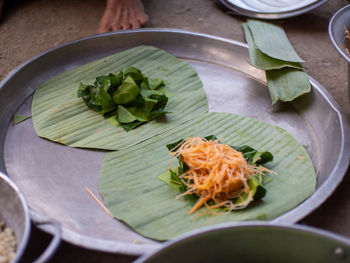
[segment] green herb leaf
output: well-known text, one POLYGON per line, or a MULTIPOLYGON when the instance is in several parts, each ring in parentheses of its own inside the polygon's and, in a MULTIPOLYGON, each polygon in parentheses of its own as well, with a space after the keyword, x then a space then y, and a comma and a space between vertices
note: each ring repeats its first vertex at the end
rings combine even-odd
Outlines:
POLYGON ((153 90, 142 88, 141 89, 140 93, 142 97, 146 98, 150 98, 151 96, 155 94, 160 95, 165 94, 164 90, 165 89, 161 88, 157 90, 153 90))
POLYGON ((121 123, 128 123, 132 122, 136 120, 136 117, 125 108, 123 106, 119 105, 118 106, 118 121, 121 123))
POLYGON ((129 75, 122 83, 114 94, 113 97, 113 101, 117 104, 123 105, 128 103, 135 99, 139 94, 140 93, 140 89, 135 82, 129 75))
POLYGON ((249 146, 245 145, 241 146, 231 146, 231 147, 240 152, 242 152, 244 158, 252 165, 263 165, 271 161, 273 161, 273 155, 269 152, 260 152, 249 146))
POLYGON ((129 77, 139 86, 143 81, 144 79, 142 72, 138 69, 134 67, 128 67, 123 71, 124 75, 124 80, 129 77))
MULTIPOLYGON (((253 197, 254 197, 254 201, 256 201, 262 199, 266 194, 266 190, 262 185, 262 184, 256 175, 252 177, 247 180, 247 182, 248 184, 253 197)), ((235 203, 235 204, 239 204, 244 202, 248 197, 248 194, 244 193, 242 193, 237 199, 235 203)))
MULTIPOLYGON (((184 141, 184 139, 179 139, 179 140, 173 143, 167 144, 166 146, 169 151, 174 152, 179 148, 184 141)), ((217 140, 217 137, 214 135, 208 135, 210 136, 205 136, 204 138, 209 141, 210 140, 215 141, 213 140, 217 140)))
POLYGON ((126 132, 127 130, 127 132, 132 130, 141 125, 145 123, 145 122, 140 121, 136 120, 135 121, 128 123, 119 123, 126 132))
POLYGON ((146 98, 144 98, 144 102, 145 106, 144 107, 146 114, 149 114, 157 103, 158 103, 158 100, 154 99, 146 98))
POLYGON ((206 140, 210 141, 214 141, 218 139, 215 135, 210 135, 203 138, 207 139, 206 140))
POLYGON ((99 112, 103 109, 102 108, 100 100, 100 90, 99 88, 92 85, 87 85, 80 83, 80 85, 78 91, 78 97, 82 97, 82 98, 87 106, 92 109, 98 112, 99 112))
POLYGON ((145 113, 143 109, 139 107, 137 107, 133 106, 135 107, 130 107, 126 108, 130 114, 131 113, 134 116, 136 120, 143 122, 145 122, 149 120, 150 120, 149 116, 145 113))
POLYGON ((112 98, 109 94, 104 88, 100 88, 100 102, 102 110, 102 112, 108 112, 113 110, 117 107, 116 106, 113 102, 112 98))
POLYGON ((162 181, 174 189, 178 192, 183 192, 185 188, 181 180, 173 171, 169 170, 164 173, 158 176, 158 179, 162 181))
POLYGON ((174 152, 179 148, 184 141, 184 139, 181 139, 173 143, 167 144, 166 146, 169 151, 174 152))

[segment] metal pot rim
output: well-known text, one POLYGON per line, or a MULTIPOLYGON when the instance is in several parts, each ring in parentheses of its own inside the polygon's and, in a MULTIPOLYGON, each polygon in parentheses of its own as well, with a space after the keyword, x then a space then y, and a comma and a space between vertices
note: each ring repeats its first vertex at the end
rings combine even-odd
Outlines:
POLYGON ((172 240, 167 241, 160 247, 148 253, 143 255, 133 262, 136 263, 141 263, 146 262, 156 255, 160 252, 170 249, 175 246, 179 243, 192 238, 202 236, 212 232, 226 230, 228 229, 261 228, 261 227, 271 229, 289 230, 312 234, 317 236, 322 237, 336 241, 340 242, 346 246, 350 247, 350 239, 349 239, 338 234, 333 233, 329 231, 310 226, 298 224, 291 225, 289 224, 278 224, 267 221, 268 222, 254 221, 248 221, 250 222, 230 223, 225 223, 207 227, 204 227, 184 234, 172 240))
POLYGON ((15 255, 15 257, 12 262, 19 262, 23 255, 28 243, 30 235, 31 227, 30 215, 28 206, 23 194, 22 193, 14 182, 5 175, 2 173, 0 173, 0 180, 4 180, 16 193, 19 198, 20 201, 24 212, 25 217, 24 220, 24 224, 23 239, 18 242, 17 240, 17 247, 15 255))

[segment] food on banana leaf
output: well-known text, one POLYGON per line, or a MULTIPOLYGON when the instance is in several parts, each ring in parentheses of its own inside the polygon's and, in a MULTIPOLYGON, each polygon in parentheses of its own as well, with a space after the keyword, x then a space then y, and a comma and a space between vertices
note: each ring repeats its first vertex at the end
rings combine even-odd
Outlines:
MULTIPOLYGON (((272 220, 297 206, 315 191, 316 183, 316 176, 313 165, 304 147, 291 135, 281 128, 258 120, 234 114, 211 112, 199 116, 174 128, 122 151, 111 152, 104 155, 99 184, 99 190, 105 205, 115 218, 124 222, 137 232, 147 237, 159 240, 170 239, 189 231, 214 224, 252 220, 272 220), (208 209, 204 206, 194 214, 188 215, 198 199, 188 195, 176 200, 176 196, 181 193, 181 185, 172 181, 169 165, 172 159, 165 145, 180 138, 203 137, 213 133, 220 138, 222 143, 229 145, 240 145, 235 149, 240 151, 248 162, 257 166, 262 164, 273 173, 261 177, 266 193, 262 199, 258 198, 262 191, 256 192, 254 196, 256 199, 243 209, 236 210, 232 212, 225 212, 226 208, 208 209), (264 163, 272 158, 268 153, 254 151, 254 149, 267 151, 273 154, 273 161, 264 163)), ((172 164, 175 169, 179 164, 176 157, 172 164)), ((257 178, 258 189, 262 190, 260 178, 257 178)), ((173 149, 176 145, 168 147, 173 149)))
POLYGON ((165 51, 151 46, 138 46, 78 67, 55 76, 40 84, 35 92, 32 105, 33 125, 38 136, 73 147, 77 147, 110 150, 119 150, 124 149, 169 130, 208 111, 208 103, 202 83, 194 69, 186 62, 179 59, 165 51), (96 94, 98 99, 90 101, 86 98, 90 107, 102 112, 108 117, 108 109, 113 106, 115 101, 118 105, 119 123, 114 116, 107 118, 87 107, 83 99, 77 96, 77 89, 80 83, 84 83, 81 87, 81 96, 85 97, 89 91, 96 94), (110 89, 109 82, 115 87, 114 83, 119 81, 121 74, 109 75, 110 71, 118 74, 121 70, 126 77, 125 83, 120 91, 129 91, 117 93, 114 97, 108 93, 110 89), (143 99, 140 103, 145 105, 142 109, 126 104, 121 104, 137 96, 138 88, 143 99), (133 129, 143 121, 163 115, 133 129), (96 81, 96 86, 90 87, 89 83, 96 81), (144 83, 141 88, 133 85, 132 81, 138 85, 144 83), (165 94, 169 99, 163 111, 166 99, 165 94), (172 113, 164 115, 165 111, 172 113), (137 69, 143 71, 141 75, 137 69), (126 133, 125 129, 132 129, 126 133), (99 89, 99 93, 94 91, 99 89), (112 97, 112 102, 108 97, 112 97))
POLYGON ((175 169, 170 168, 168 173, 163 174, 159 179, 161 179, 165 176, 170 177, 162 180, 182 192, 176 197, 187 197, 195 200, 195 204, 189 212, 190 215, 195 212, 205 205, 207 209, 225 208, 226 212, 245 208, 254 200, 258 200, 264 197, 266 193, 263 183, 263 176, 265 172, 272 172, 261 165, 273 160, 273 155, 269 152, 259 152, 249 146, 233 147, 222 143, 213 135, 202 138, 198 137, 194 137, 179 141, 173 144, 167 145, 171 155, 178 160, 179 166, 175 169))
POLYGON ((97 77, 93 85, 80 83, 77 96, 82 98, 87 106, 101 114, 106 118, 116 119, 125 131, 129 131, 147 122, 165 115, 167 112, 164 110, 168 100, 164 90, 165 84, 164 80, 160 79, 152 79, 146 76, 138 69, 134 67, 129 67, 121 71, 116 75, 112 73, 97 77))

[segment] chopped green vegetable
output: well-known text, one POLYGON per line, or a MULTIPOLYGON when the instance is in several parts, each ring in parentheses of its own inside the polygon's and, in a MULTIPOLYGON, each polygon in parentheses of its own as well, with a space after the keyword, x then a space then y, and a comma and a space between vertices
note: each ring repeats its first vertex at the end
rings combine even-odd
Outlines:
MULTIPOLYGON (((73 147, 88 148, 108 150, 119 150, 124 149, 172 129, 187 121, 193 119, 197 116, 208 111, 208 103, 204 89, 196 71, 186 62, 177 58, 166 51, 150 46, 137 46, 64 72, 47 80, 39 85, 35 92, 32 104, 33 125, 38 136, 73 147), (153 87, 158 84, 163 85, 156 79, 163 79, 166 86, 158 86, 155 90, 147 89, 146 82, 140 84, 140 95, 134 101, 140 104, 144 102, 145 112, 154 117, 160 117, 144 124, 138 120, 128 123, 124 123, 122 127, 116 118, 117 112, 117 107, 113 110, 102 110, 102 105, 97 109, 101 114, 91 110, 87 110, 84 100, 76 96, 79 83, 93 84, 96 76, 108 76, 109 81, 106 81, 105 89, 111 98, 122 82, 124 75, 123 70, 132 65, 139 69, 146 75, 152 78, 153 87), (161 108, 166 103, 166 107, 163 112, 161 108), (172 113, 164 116, 165 111, 172 113), (145 99, 137 100, 142 96, 145 99), (125 129, 131 130, 125 133, 125 129), (119 74, 109 74, 114 72, 119 74)), ((104 78, 97 78, 98 83, 105 83, 104 78)), ((131 105, 122 104, 125 109, 131 105)))
POLYGON ((165 82, 161 79, 153 79, 144 76, 140 70, 134 67, 129 67, 115 75, 111 73, 107 75, 97 77, 93 85, 80 84, 78 91, 78 97, 82 97, 86 105, 90 108, 102 114, 106 118, 111 118, 113 115, 125 131, 129 131, 144 123, 160 117, 166 114, 165 108, 169 98, 164 93, 165 82))
POLYGON ((273 161, 273 155, 269 152, 268 151, 264 152, 260 152, 247 145, 243 145, 244 146, 233 146, 231 147, 242 153, 245 159, 252 165, 263 165, 271 161, 273 161))

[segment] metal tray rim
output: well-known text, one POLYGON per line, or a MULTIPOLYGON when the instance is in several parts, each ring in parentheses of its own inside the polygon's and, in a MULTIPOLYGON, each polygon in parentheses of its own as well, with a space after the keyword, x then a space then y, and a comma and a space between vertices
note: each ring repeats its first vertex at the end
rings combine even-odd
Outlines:
MULTIPOLYGON (((327 185, 327 190, 325 184, 308 199, 297 207, 281 216, 271 221, 271 224, 291 224, 295 223, 317 208, 332 194, 343 178, 349 165, 350 149, 350 128, 346 118, 339 105, 326 89, 315 80, 309 77, 313 88, 317 89, 329 103, 335 111, 338 117, 342 127, 341 134, 341 146, 342 144, 341 156, 329 177, 326 181, 327 185)), ((10 72, 0 83, 0 89, 11 79, 21 72, 22 69, 29 66, 33 62, 41 57, 61 48, 80 42, 112 35, 135 34, 142 32, 165 33, 170 33, 186 35, 211 39, 247 48, 248 46, 244 43, 230 39, 216 36, 179 29, 158 28, 148 29, 128 30, 121 32, 115 32, 93 35, 68 42, 48 50, 28 60, 10 72)), ((125 243, 118 241, 106 240, 88 237, 70 230, 62 226, 63 238, 71 243, 91 249, 109 252, 120 253, 128 255, 141 255, 148 251, 159 248, 159 244, 150 245, 125 243)), ((37 221, 42 220, 44 217, 31 210, 32 220, 37 221)), ((43 226, 41 228, 45 231, 51 233, 50 229, 43 226)))

